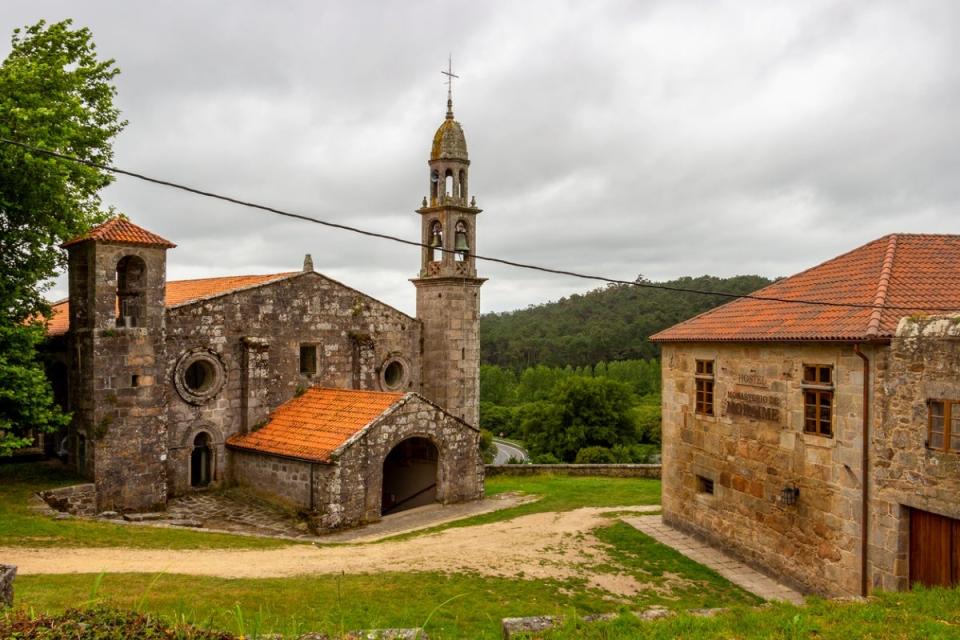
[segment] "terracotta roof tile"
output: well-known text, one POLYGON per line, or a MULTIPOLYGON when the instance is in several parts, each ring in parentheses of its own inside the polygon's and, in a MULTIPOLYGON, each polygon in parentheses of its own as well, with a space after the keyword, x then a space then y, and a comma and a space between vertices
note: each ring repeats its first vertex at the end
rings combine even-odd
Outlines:
POLYGON ((403 399, 405 394, 315 387, 277 408, 265 426, 253 432, 228 438, 227 443, 229 447, 319 462, 329 462, 331 453, 394 405, 403 399))
POLYGON ((85 234, 65 242, 62 246, 65 247, 89 240, 96 240, 104 242, 112 242, 174 248, 175 244, 133 223, 124 216, 116 216, 95 227, 85 234))
POLYGON ((803 272, 775 283, 755 293, 759 296, 867 305, 863 307, 834 307, 741 298, 706 312, 658 333, 650 338, 657 342, 714 341, 798 341, 887 339, 893 336, 900 318, 915 313, 934 313, 943 308, 960 310, 960 235, 895 234, 883 237, 803 272))
MULTIPOLYGON (((168 308, 205 299, 287 278, 303 272, 297 271, 274 274, 230 276, 188 280, 166 282, 166 304, 168 308)), ((69 301, 63 301, 52 305, 52 316, 47 325, 47 336, 61 335, 69 331, 69 301)))

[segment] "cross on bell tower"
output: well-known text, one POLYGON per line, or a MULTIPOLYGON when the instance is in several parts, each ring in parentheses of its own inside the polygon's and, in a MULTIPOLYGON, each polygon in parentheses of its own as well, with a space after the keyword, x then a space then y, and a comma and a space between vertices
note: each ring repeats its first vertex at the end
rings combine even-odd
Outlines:
POLYGON ((417 289, 417 316, 423 325, 422 379, 424 395, 471 425, 479 425, 479 290, 485 279, 477 277, 474 255, 476 248, 476 217, 481 212, 468 189, 469 160, 465 138, 460 124, 454 119, 452 97, 452 80, 460 77, 452 72, 452 58, 446 70, 440 72, 447 77, 448 95, 446 116, 434 135, 428 166, 429 170, 428 195, 417 212, 421 217, 422 236, 421 267, 418 277, 412 280, 417 289))

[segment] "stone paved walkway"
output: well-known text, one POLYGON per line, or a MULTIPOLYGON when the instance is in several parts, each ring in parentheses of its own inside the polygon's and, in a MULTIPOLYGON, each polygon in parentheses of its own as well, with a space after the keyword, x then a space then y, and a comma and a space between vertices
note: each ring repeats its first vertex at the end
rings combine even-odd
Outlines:
POLYGON ((304 521, 296 517, 293 513, 241 491, 229 490, 224 492, 201 492, 171 499, 163 519, 140 524, 162 526, 180 522, 194 522, 207 530, 265 536, 278 536, 324 543, 347 543, 370 542, 398 534, 435 526, 464 518, 509 508, 535 500, 535 497, 508 493, 486 498, 482 500, 448 505, 434 504, 407 510, 386 516, 381 521, 353 529, 317 536, 310 533, 304 521))
POLYGON ((748 566, 720 550, 694 537, 681 532, 663 523, 661 516, 622 517, 622 520, 661 543, 671 547, 689 558, 714 570, 728 580, 766 600, 779 600, 801 605, 805 602, 801 593, 748 566))
POLYGON ((201 492, 172 499, 168 502, 166 517, 172 520, 194 520, 202 523, 203 528, 224 531, 248 533, 256 535, 281 536, 300 538, 312 538, 305 523, 290 512, 246 494, 233 491, 225 492, 201 492))

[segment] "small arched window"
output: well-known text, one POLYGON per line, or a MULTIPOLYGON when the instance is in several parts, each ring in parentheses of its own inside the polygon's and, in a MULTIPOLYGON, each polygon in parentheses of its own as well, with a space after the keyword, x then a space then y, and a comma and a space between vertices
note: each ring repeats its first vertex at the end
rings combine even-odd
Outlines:
POLYGON ((191 486, 196 487, 204 487, 210 484, 212 477, 211 461, 212 463, 211 440, 210 435, 205 432, 199 432, 194 439, 193 448, 191 455, 191 464, 190 468, 191 486))
POLYGON ((468 195, 467 176, 465 170, 461 169, 459 172, 458 188, 458 194, 461 200, 466 200, 468 195))
POLYGON ((430 237, 428 242, 429 248, 429 260, 432 262, 440 261, 442 258, 443 236, 442 231, 442 225, 439 221, 435 221, 431 224, 430 231, 430 237))
POLYGON ((454 181, 453 170, 447 169, 445 176, 445 192, 446 196, 450 197, 454 197, 454 181))
POLYGON ((117 321, 117 326, 131 327, 142 326, 145 320, 145 295, 147 276, 147 270, 145 262, 138 256, 130 255, 123 258, 117 263, 117 301, 116 305, 117 321))

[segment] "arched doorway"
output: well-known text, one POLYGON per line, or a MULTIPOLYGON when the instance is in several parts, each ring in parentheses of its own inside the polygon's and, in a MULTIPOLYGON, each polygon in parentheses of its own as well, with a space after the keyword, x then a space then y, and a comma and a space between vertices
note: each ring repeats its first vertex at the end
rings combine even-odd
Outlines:
POLYGON ((395 446, 386 457, 383 464, 381 515, 386 515, 419 506, 430 504, 436 501, 438 476, 437 472, 439 453, 437 447, 427 438, 415 437, 404 440, 395 446))
POLYGON ((205 432, 201 432, 194 437, 193 449, 191 455, 190 476, 191 486, 196 487, 204 487, 210 484, 212 475, 211 471, 212 451, 210 445, 210 435, 205 432))

